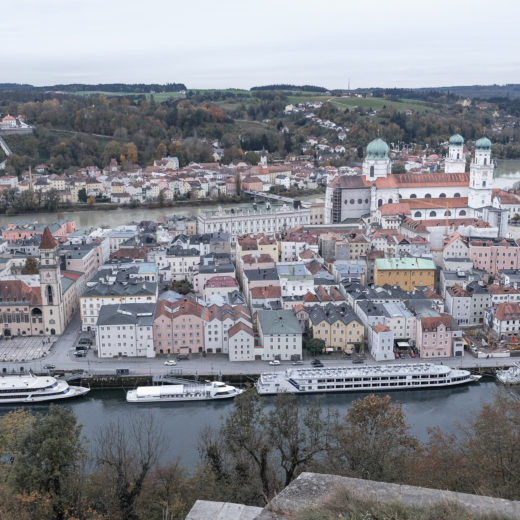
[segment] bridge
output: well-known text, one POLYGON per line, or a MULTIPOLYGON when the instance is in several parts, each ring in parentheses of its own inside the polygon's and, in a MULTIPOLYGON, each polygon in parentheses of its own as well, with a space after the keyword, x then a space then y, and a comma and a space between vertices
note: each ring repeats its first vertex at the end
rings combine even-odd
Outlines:
POLYGON ((272 193, 264 192, 259 192, 247 190, 242 190, 241 193, 246 195, 254 199, 261 198, 269 199, 269 200, 277 202, 283 202, 292 205, 295 199, 278 195, 272 193))

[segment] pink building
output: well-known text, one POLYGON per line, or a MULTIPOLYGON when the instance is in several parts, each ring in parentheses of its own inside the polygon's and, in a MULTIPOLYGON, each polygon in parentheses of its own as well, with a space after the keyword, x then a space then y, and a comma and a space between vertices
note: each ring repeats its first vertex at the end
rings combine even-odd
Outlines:
POLYGON ((508 269, 518 269, 520 265, 520 248, 514 240, 502 238, 504 239, 493 239, 471 240, 469 243, 469 256, 475 268, 484 270, 496 276, 501 270, 508 269))
POLYGON ((200 352, 204 351, 204 306, 185 298, 174 303, 164 300, 158 302, 156 308, 153 327, 154 345, 156 353, 163 354, 179 353, 184 354, 200 352))
MULTIPOLYGON (((47 226, 41 224, 19 225, 11 222, 3 232, 3 238, 10 243, 13 241, 30 238, 36 235, 42 235, 47 226)), ((53 237, 58 238, 66 237, 67 235, 75 230, 75 221, 60 221, 60 222, 52 224, 48 226, 51 231, 53 237)))
POLYGON ((416 346, 419 352, 421 358, 428 358, 451 357, 453 354, 453 326, 451 317, 445 313, 437 317, 424 317, 417 320, 416 346))

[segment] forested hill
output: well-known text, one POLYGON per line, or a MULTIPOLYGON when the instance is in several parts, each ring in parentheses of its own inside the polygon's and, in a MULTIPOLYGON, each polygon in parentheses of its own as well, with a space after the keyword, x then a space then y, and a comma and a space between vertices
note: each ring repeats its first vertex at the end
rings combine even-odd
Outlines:
POLYGON ((493 85, 481 85, 461 86, 439 87, 433 87, 414 89, 412 89, 420 92, 429 91, 435 91, 453 94, 462 97, 486 99, 497 98, 520 98, 520 84, 513 84, 499 85, 495 84, 493 85))
POLYGON ((28 84, 6 83, 0 83, 0 91, 38 91, 85 92, 100 91, 104 92, 125 93, 135 93, 166 92, 176 92, 186 90, 186 85, 182 83, 152 84, 145 84, 141 83, 137 84, 113 83, 103 84, 62 84, 47 86, 35 86, 28 84))
POLYGON ((288 84, 270 84, 272 85, 256 86, 251 88, 250 91, 258 91, 267 90, 272 91, 276 90, 289 91, 317 92, 322 93, 329 91, 326 88, 318 86, 308 85, 304 85, 300 86, 288 84))

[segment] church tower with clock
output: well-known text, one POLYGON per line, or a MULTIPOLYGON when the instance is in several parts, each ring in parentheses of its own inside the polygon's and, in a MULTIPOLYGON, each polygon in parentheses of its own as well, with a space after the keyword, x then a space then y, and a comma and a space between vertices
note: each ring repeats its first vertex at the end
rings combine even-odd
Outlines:
POLYGON ((40 252, 40 286, 45 334, 52 335, 59 335, 63 333, 65 328, 65 323, 64 308, 59 260, 57 252, 57 243, 50 231, 49 227, 45 227, 39 248, 40 252))

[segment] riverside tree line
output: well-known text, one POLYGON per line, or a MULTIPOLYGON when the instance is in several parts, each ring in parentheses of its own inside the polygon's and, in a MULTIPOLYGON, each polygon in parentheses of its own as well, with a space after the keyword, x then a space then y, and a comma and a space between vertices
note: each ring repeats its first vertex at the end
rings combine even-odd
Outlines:
POLYGON ((315 403, 306 408, 297 406, 297 397, 287 394, 276 397, 273 409, 265 411, 262 401, 252 389, 235 398, 234 408, 217 428, 203 430, 199 442, 200 464, 190 473, 177 462, 164 464, 161 457, 171 441, 148 413, 135 415, 128 426, 116 421, 102 429, 96 438, 86 441, 72 412, 60 406, 51 405, 46 414, 33 414, 24 408, 9 412, 0 418, 0 518, 7 520, 172 520, 184 518, 196 499, 202 499, 264 505, 303 471, 313 471, 481 494, 512 499, 520 499, 520 403, 503 392, 497 392, 494 402, 483 407, 479 415, 453 433, 431 430, 427 442, 422 443, 409 432, 401 407, 388 396, 369 395, 355 401, 344 417, 315 403))

